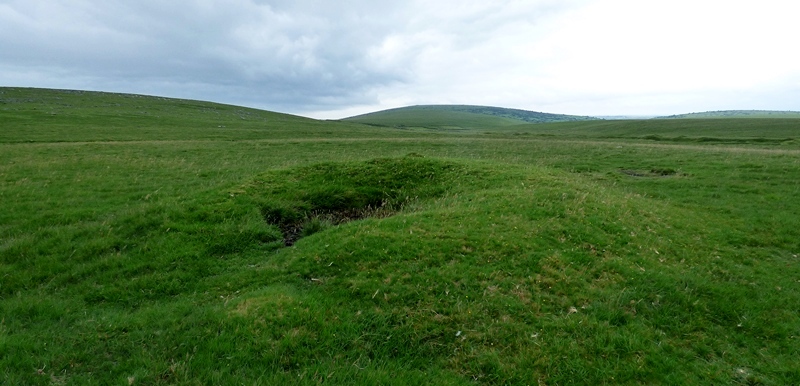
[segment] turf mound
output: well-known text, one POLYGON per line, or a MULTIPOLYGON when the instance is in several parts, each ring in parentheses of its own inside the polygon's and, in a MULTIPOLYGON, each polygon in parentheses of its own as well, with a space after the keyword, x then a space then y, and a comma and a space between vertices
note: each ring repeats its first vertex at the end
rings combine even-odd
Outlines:
POLYGON ((456 178, 463 178, 466 171, 463 166, 437 160, 429 160, 413 154, 402 158, 387 158, 355 163, 325 163, 293 169, 276 171, 262 175, 248 186, 248 194, 255 197, 265 220, 270 224, 279 228, 284 236, 284 244, 290 246, 300 238, 317 232, 330 226, 370 217, 387 217, 403 209, 407 204, 441 196, 456 178))
MULTIPOLYGON (((273 226, 304 223, 324 214, 377 210, 382 216, 327 229, 290 248, 279 249, 258 274, 268 285, 242 295, 227 308, 234 323, 246 326, 247 339, 270 345, 264 360, 288 378, 275 377, 277 383, 302 374, 336 374, 334 383, 349 380, 391 379, 391 374, 414 375, 405 366, 441 377, 468 379, 480 384, 521 383, 533 378, 548 384, 572 383, 577 379, 600 384, 611 375, 620 382, 691 383, 701 378, 687 378, 679 370, 687 366, 705 368, 712 360, 717 382, 731 379, 742 366, 730 358, 746 355, 748 348, 735 348, 713 337, 721 335, 771 336, 789 333, 783 323, 771 317, 773 309, 786 306, 785 300, 738 283, 752 273, 741 267, 742 253, 727 241, 733 234, 705 229, 697 224, 722 220, 592 182, 584 178, 540 168, 500 168, 485 164, 408 157, 360 162, 322 164, 264 174, 248 187, 248 193, 259 200, 263 215, 273 226), (743 324, 738 314, 757 297, 759 306, 743 324)), ((762 379, 763 373, 751 372, 747 381, 762 379)), ((752 369, 765 366, 752 356, 752 369)), ((672 180, 658 177, 653 183, 672 180)))

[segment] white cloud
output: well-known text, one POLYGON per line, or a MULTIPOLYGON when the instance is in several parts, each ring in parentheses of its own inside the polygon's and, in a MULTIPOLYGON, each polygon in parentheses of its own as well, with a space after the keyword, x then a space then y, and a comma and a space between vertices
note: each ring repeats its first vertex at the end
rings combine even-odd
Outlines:
MULTIPOLYGON (((474 103, 578 114, 664 114, 698 110, 707 106, 715 108, 757 108, 737 101, 754 101, 744 96, 760 94, 778 108, 792 108, 786 98, 796 86, 786 81, 800 70, 800 57, 791 48, 791 36, 800 36, 800 27, 792 21, 796 6, 780 2, 691 1, 649 2, 626 0, 571 2, 567 8, 552 8, 552 4, 526 2, 523 10, 517 2, 513 14, 493 19, 490 10, 469 8, 439 23, 429 20, 421 24, 430 29, 393 36, 384 43, 389 58, 415 58, 409 63, 414 75, 413 82, 377 90, 381 108, 427 103, 474 103), (481 27, 473 29, 469 21, 475 13, 483 14, 481 27), (460 31, 471 37, 469 42, 461 45, 460 31)), ((373 110, 377 107, 369 104, 359 112, 373 110)), ((769 104, 759 99, 759 106, 769 104)))
POLYGON ((782 45, 788 43, 787 36, 797 35, 800 30, 797 25, 765 13, 761 8, 763 3, 744 2, 688 1, 673 1, 661 3, 623 0, 607 2, 598 2, 569 14, 569 23, 552 33, 544 42, 553 52, 564 46, 551 61, 549 72, 560 84, 568 84, 571 88, 614 89, 621 91, 636 91, 646 87, 654 91, 668 92, 691 89, 751 87, 797 68, 798 56, 782 45))

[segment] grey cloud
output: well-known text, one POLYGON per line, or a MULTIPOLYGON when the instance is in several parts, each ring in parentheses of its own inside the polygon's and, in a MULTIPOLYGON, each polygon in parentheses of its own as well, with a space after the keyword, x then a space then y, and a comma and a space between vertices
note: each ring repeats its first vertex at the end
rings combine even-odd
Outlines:
POLYGON ((236 102, 266 106, 292 107, 296 110, 330 108, 345 104, 369 102, 369 88, 404 81, 403 69, 374 65, 367 54, 391 31, 391 24, 385 24, 369 12, 379 12, 378 6, 366 1, 346 7, 327 2, 267 1, 236 0, 224 2, 202 1, 186 2, 142 1, 71 2, 67 4, 33 1, 15 1, 0 7, 2 61, 46 73, 66 73, 80 79, 93 79, 96 84, 123 83, 140 84, 139 88, 155 87, 161 82, 168 90, 184 83, 183 92, 176 96, 201 97, 185 94, 211 90, 237 96, 236 102))

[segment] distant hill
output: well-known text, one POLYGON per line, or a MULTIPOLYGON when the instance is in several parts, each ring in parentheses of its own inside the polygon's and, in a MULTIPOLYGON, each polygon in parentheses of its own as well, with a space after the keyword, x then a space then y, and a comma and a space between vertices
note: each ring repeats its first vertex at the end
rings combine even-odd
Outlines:
POLYGON ((598 115, 592 117, 604 120, 640 120, 656 118, 656 116, 652 115, 598 115))
POLYGON ((546 113, 515 109, 484 106, 460 105, 420 105, 386 110, 345 118, 346 121, 375 125, 394 127, 418 127, 438 129, 477 129, 508 126, 530 123, 543 123, 596 120, 597 118, 589 117, 546 113))
POLYGON ((383 136, 404 135, 401 130, 388 131, 351 123, 324 121, 293 115, 238 106, 202 101, 132 94, 89 91, 10 87, 0 87, 0 144, 11 141, 34 142, 63 141, 65 137, 76 141, 133 141, 157 138, 161 140, 229 140, 297 137, 301 132, 303 136, 332 138, 344 130, 352 136, 352 130, 356 130, 367 136, 379 131, 383 136))
POLYGON ((727 110, 723 111, 713 111, 692 113, 675 115, 658 117, 655 119, 682 119, 705 118, 800 118, 800 111, 783 111, 761 110, 727 110))

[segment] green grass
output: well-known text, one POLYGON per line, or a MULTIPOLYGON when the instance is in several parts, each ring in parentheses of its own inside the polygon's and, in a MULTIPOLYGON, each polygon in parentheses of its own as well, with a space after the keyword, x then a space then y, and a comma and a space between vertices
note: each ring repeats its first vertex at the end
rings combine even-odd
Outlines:
POLYGON ((758 138, 796 138, 799 127, 773 120, 688 122, 679 120, 582 122, 445 133, 328 122, 207 103, 122 95, 0 88, 0 364, 0 383, 13 384, 728 384, 800 384, 796 357, 800 356, 800 264, 800 150, 793 141, 763 141, 758 138), (647 140, 647 135, 728 138, 736 141, 647 140), (299 226, 295 244, 286 248, 281 222, 299 226), (57 99, 64 105, 55 116, 42 115, 57 99), (161 116, 135 117, 140 105, 161 116))

